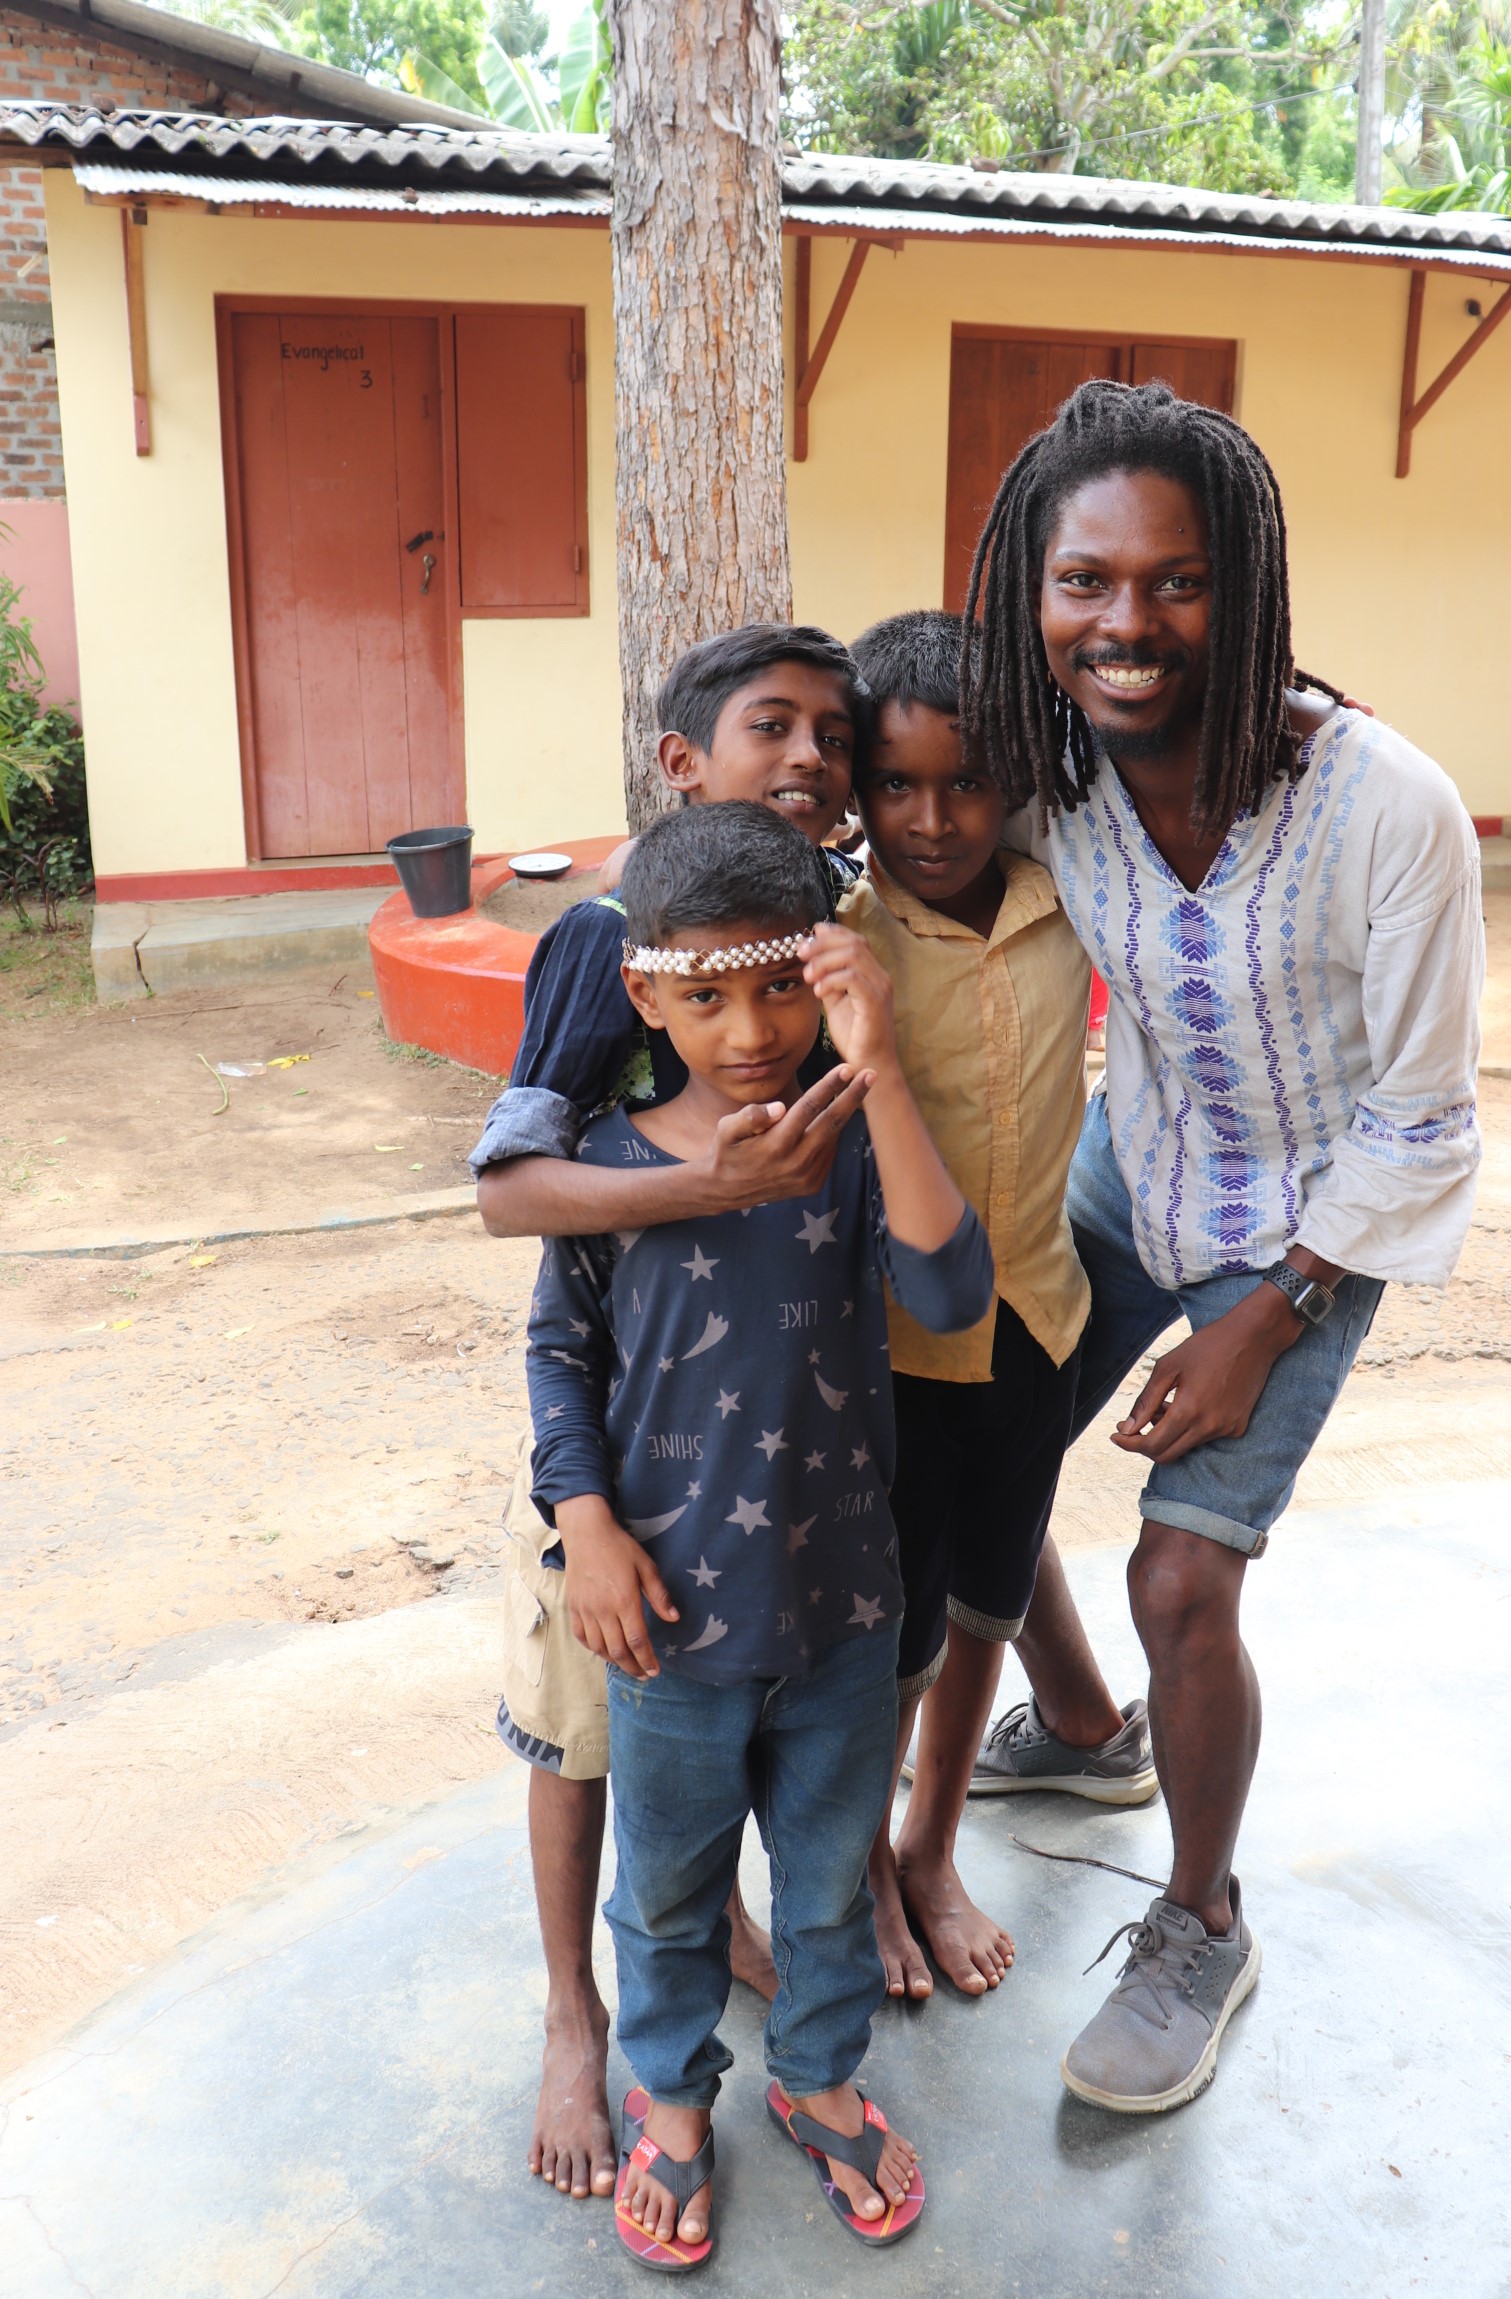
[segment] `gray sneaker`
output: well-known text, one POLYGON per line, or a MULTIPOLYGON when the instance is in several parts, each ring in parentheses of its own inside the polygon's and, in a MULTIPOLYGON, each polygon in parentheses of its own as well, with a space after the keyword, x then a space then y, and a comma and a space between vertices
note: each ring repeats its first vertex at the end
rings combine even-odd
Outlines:
POLYGON ((1108 2000, 1068 2049, 1060 2068, 1065 2086, 1082 2100, 1122 2113, 1158 2113, 1192 2100, 1213 2078, 1219 2045, 1229 2019, 1253 1988, 1261 1967, 1261 1950, 1244 1921, 1237 1877, 1230 1881, 1233 1918, 1227 1935, 1211 1936, 1193 1913, 1162 1898, 1154 1900, 1143 1922, 1122 1927, 1102 1952, 1103 1957, 1127 1933, 1131 1951, 1108 2000))
POLYGON ((1033 1699, 1006 1712, 990 1729, 975 1762, 968 1793, 972 1796, 1042 1790, 1061 1791, 1109 1805, 1135 1805, 1151 1799, 1159 1789, 1151 1748, 1146 1705, 1141 1699, 1129 1703, 1121 1712, 1125 1720, 1122 1730, 1100 1746, 1083 1750, 1061 1741, 1046 1729, 1033 1699))

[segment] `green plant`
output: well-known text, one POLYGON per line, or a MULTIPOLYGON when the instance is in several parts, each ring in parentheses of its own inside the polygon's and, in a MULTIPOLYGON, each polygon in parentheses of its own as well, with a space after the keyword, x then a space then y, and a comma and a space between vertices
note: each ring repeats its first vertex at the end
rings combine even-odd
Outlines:
POLYGON ((611 53, 605 13, 606 0, 591 0, 568 29, 556 67, 557 93, 554 97, 533 48, 524 45, 529 36, 518 7, 503 6, 488 26, 477 56, 476 72, 485 98, 481 104, 431 57, 417 52, 406 55, 400 70, 404 86, 426 99, 475 112, 502 125, 523 131, 590 133, 607 131, 610 97, 611 53))
POLYGON ((1486 21, 1460 58, 1447 100, 1434 115, 1431 139, 1424 137, 1416 162, 1402 169, 1406 180, 1386 193, 1387 204, 1427 213, 1467 210, 1511 215, 1511 49, 1510 26, 1486 21))
POLYGON ((29 924, 23 896, 33 892, 43 902, 45 930, 57 931, 59 900, 84 890, 91 878, 82 735, 70 713, 42 702, 45 674, 28 619, 18 612, 21 590, 10 578, 0 573, 0 892, 10 899, 23 926, 29 924))

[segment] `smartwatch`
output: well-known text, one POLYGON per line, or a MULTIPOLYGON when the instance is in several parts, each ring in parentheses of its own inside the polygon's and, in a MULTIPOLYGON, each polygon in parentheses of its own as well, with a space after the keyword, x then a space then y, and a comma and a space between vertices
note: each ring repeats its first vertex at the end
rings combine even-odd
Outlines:
POLYGON ((1309 1325, 1318 1326, 1329 1316, 1335 1305, 1335 1295, 1319 1282, 1297 1271, 1280 1259, 1263 1272, 1264 1281, 1274 1285, 1283 1293, 1300 1318, 1309 1325))

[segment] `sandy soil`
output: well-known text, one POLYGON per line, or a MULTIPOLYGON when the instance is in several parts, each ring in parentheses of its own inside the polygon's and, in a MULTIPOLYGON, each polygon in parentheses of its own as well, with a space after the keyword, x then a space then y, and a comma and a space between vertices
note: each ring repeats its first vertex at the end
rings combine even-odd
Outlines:
MULTIPOLYGON (((268 1889, 292 1858, 392 1818, 505 1761, 493 1736, 501 1513, 526 1427, 521 1330, 536 1249, 490 1242, 466 1215, 381 1228, 170 1248, 136 1259, 0 1259, 0 2067, 24 2061, 236 1898, 268 1889)), ((454 1185, 494 1081, 388 1049, 363 977, 317 978, 102 1010, 80 1004, 55 951, 40 994, 0 967, 0 1252, 85 1230, 278 1224, 454 1185), (198 1054, 214 1061, 310 1060, 227 1082, 228 1107, 198 1054)), ((1410 1483, 1511 1478, 1511 898, 1499 898, 1488 1054, 1509 1078, 1485 1080, 1487 1159, 1479 1214, 1460 1273, 1446 1293, 1390 1293, 1360 1369, 1303 1478, 1298 1507, 1396 1495, 1410 1483)), ((1056 1526, 1066 1546, 1131 1539, 1141 1471, 1093 1430, 1068 1464, 1056 1526)))

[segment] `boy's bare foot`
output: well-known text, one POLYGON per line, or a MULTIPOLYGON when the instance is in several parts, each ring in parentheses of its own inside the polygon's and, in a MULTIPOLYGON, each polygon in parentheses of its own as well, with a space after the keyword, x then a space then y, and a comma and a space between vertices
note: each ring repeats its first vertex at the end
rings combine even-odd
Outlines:
POLYGON ((617 2163, 606 2094, 607 2011, 601 2003, 567 2015, 547 2013, 541 2084, 527 2162, 531 2175, 542 2177, 559 2191, 579 2199, 613 2194, 617 2163))
POLYGON ((769 2002, 775 1998, 777 1984, 769 1932, 755 1923, 736 1896, 730 1905, 731 1932, 729 1953, 733 1977, 752 1989, 769 2002))
MULTIPOLYGON (((888 2207, 905 2202, 919 2156, 908 2141, 889 2129, 886 2133, 877 2172, 878 2188, 870 2185, 861 2171, 826 2156, 832 2178, 857 2216, 868 2221, 883 2217, 888 2207)), ((820 2094, 793 2098, 793 2106, 816 2121, 849 2138, 857 2138, 864 2127, 864 2105, 860 2094, 852 2083, 820 2094)))
POLYGON ((910 1929, 901 1896, 896 1862, 891 1846, 877 1842, 869 1859, 868 1878, 875 1903, 875 1930, 889 1997, 922 2000, 932 1995, 934 1983, 923 1952, 910 1929))
POLYGON ((937 1964, 958 1989, 973 1996, 997 1988, 1016 1957, 1012 1936, 971 1901, 950 1858, 909 1859, 904 1848, 898 1848, 897 1871, 902 1898, 913 1915, 937 1964))
MULTIPOLYGON (((673 2193, 631 2158, 620 2205, 643 2231, 662 2244, 675 2236, 688 2245, 703 2241, 708 2234, 711 2202, 711 2181, 698 2188, 678 2221, 673 2193)), ((675 2161, 690 2163, 710 2128, 710 2112, 653 2103, 644 2121, 644 2135, 675 2161)))

